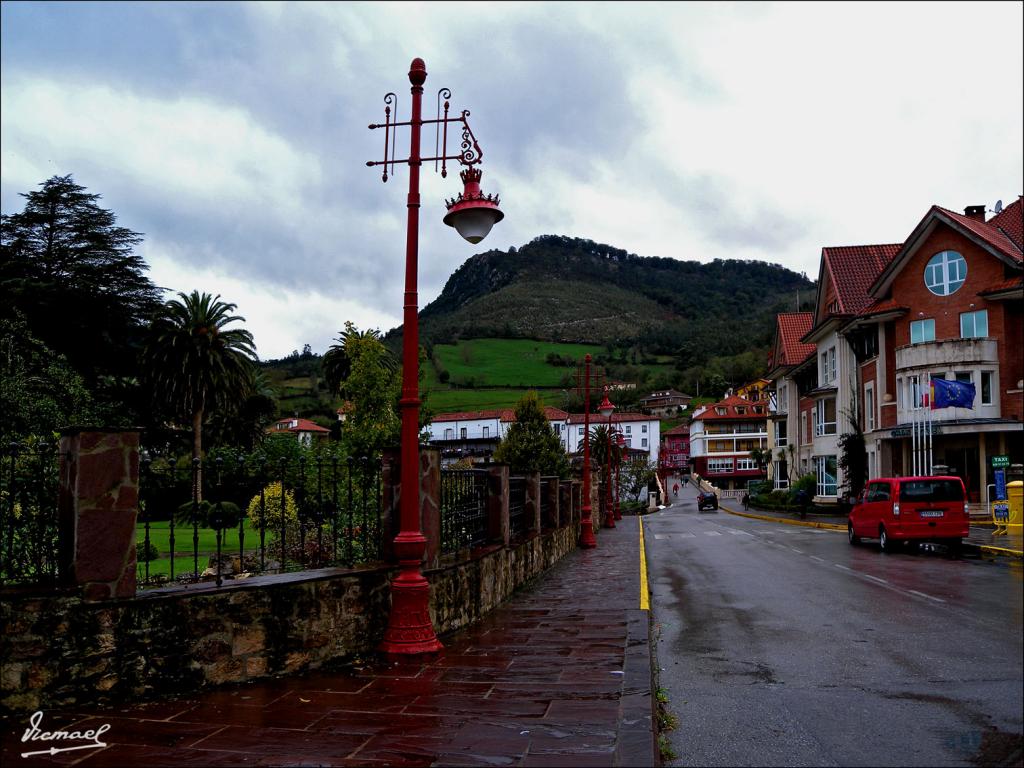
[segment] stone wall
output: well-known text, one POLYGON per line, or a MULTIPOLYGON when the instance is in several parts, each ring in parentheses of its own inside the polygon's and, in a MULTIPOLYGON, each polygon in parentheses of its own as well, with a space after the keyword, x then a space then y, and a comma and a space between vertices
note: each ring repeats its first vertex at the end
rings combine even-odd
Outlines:
MULTIPOLYGON (((134 598, 95 602, 77 595, 6 595, 0 607, 1 711, 27 711, 89 702, 120 701, 314 669, 330 661, 371 653, 382 638, 387 622, 392 568, 382 567, 357 571, 334 569, 258 577, 217 586, 208 583, 152 590, 134 598)), ((440 636, 475 622, 576 547, 579 526, 577 522, 531 537, 516 546, 495 545, 475 552, 468 560, 446 563, 425 572, 431 586, 430 616, 440 636)))

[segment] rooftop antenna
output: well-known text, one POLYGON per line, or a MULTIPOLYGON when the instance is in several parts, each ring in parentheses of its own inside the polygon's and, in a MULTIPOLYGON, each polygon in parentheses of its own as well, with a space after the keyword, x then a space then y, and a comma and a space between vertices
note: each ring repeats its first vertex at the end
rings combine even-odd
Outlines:
POLYGON ((996 214, 1000 214, 1003 209, 1003 203, 1001 199, 996 201, 993 211, 996 214))

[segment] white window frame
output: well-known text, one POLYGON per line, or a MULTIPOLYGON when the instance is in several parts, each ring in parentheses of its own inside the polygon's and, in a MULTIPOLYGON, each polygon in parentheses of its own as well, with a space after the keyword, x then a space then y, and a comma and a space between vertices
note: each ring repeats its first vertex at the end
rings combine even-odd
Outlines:
POLYGON ((648 431, 648 425, 644 424, 643 426, 642 424, 642 433, 647 433, 648 431))
POLYGON ((707 464, 707 472, 709 475, 714 474, 727 474, 733 472, 734 461, 731 457, 727 459, 708 459, 707 464))
POLYGON ((968 270, 966 260, 961 253, 951 250, 945 250, 933 255, 926 265, 923 278, 926 286, 931 293, 938 296, 948 296, 957 292, 964 284, 968 270))
POLYGON ((785 448, 788 443, 788 420, 781 420, 776 422, 774 431, 775 443, 775 448, 785 448), (780 428, 782 428, 782 434, 780 434, 780 428))
POLYGON ((875 430, 875 387, 874 382, 866 383, 864 389, 865 411, 865 430, 869 432, 875 430))
POLYGON ((838 495, 838 466, 837 457, 833 455, 825 455, 821 456, 814 456, 812 460, 817 481, 816 486, 817 496, 822 497, 834 497, 838 495), (830 485, 827 480, 828 459, 832 459, 835 466, 835 474, 832 475, 833 481, 830 485))
POLYGON ((489 426, 483 426, 482 429, 482 437, 485 438, 489 438, 489 426))
POLYGON ((991 370, 983 370, 980 373, 981 379, 980 394, 980 405, 994 405, 995 383, 995 371, 991 370))
POLYGON ((461 429, 460 427, 460 439, 464 440, 467 439, 468 431, 466 427, 462 427, 461 429))
POLYGON ((454 440, 454 428, 446 428, 444 431, 444 440, 454 440))
POLYGON ((580 426, 578 429, 578 436, 582 437, 584 434, 584 427, 580 426))
POLYGON ((837 433, 837 414, 832 415, 836 420, 830 421, 825 421, 825 403, 829 401, 833 403, 835 409, 835 398, 824 397, 815 402, 815 436, 833 435, 837 433))
POLYGON ((631 435, 631 425, 626 425, 625 428, 625 434, 627 435, 631 435))
POLYGON ((749 471, 758 469, 757 463, 751 458, 738 458, 736 461, 736 471, 749 471))
POLYGON ((935 341, 935 318, 926 318, 910 322, 910 343, 913 344, 925 343, 935 341))
POLYGON ((973 311, 960 314, 960 328, 961 338, 986 338, 988 335, 988 314, 987 309, 973 311))
POLYGON ((641 442, 641 447, 646 448, 648 447, 648 442, 647 438, 643 438, 641 442))

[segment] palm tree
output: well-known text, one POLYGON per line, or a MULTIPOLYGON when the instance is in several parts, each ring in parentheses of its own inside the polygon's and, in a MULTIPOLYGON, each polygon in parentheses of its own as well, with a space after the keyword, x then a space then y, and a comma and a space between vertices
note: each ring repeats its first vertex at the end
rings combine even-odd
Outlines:
MULTIPOLYGON (((352 349, 362 340, 371 339, 377 341, 382 340, 378 329, 369 329, 361 332, 352 322, 346 322, 344 331, 340 331, 336 343, 331 345, 322 360, 322 370, 331 393, 336 395, 340 393, 342 384, 348 379, 351 373, 354 354, 352 349)), ((397 369, 397 360, 389 353, 381 357, 381 364, 387 371, 393 371, 397 369)))
POLYGON ((151 326, 151 333, 145 352, 145 368, 155 400, 177 416, 188 417, 191 421, 193 434, 192 457, 198 460, 202 455, 202 431, 204 420, 214 410, 232 406, 248 393, 253 384, 252 369, 257 357, 251 332, 242 328, 225 328, 231 323, 245 318, 229 314, 237 308, 235 304, 220 301, 220 297, 194 291, 189 295, 178 293, 179 298, 167 301, 151 326))

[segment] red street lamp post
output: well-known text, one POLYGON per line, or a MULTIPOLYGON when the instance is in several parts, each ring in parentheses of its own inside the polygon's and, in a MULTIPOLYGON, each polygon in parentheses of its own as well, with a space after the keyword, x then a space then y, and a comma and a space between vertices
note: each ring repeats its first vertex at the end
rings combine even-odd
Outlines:
POLYGON ((612 498, 611 479, 611 441, 612 417, 615 407, 608 397, 607 384, 604 388, 604 396, 599 408, 600 414, 608 419, 608 424, 606 434, 606 480, 605 484, 606 490, 606 504, 605 527, 610 528, 615 528, 615 521, 612 498))
POLYGON ((418 301, 417 286, 420 165, 425 161, 440 162, 442 178, 447 176, 446 160, 455 160, 468 167, 460 174, 465 184, 465 192, 447 205, 449 212, 443 220, 471 243, 478 243, 502 217, 497 196, 483 195, 479 187, 480 171, 472 166, 482 160, 482 153, 467 121, 469 112, 464 110, 459 117, 448 117, 450 92, 446 87, 438 91, 438 117, 432 120, 422 118, 423 87, 427 74, 423 59, 415 58, 408 74, 411 85, 411 119, 406 122, 398 122, 397 108, 392 121, 391 108, 398 100, 393 92, 385 96, 385 124, 370 124, 369 129, 385 128, 384 161, 367 161, 368 166, 384 165, 382 180, 387 181, 389 164, 393 176, 398 126, 410 126, 410 150, 408 159, 396 161, 409 166, 408 210, 403 328, 403 361, 401 409, 400 531, 393 542, 400 568, 391 585, 392 608, 380 652, 399 654, 418 654, 439 651, 443 646, 438 640, 429 616, 429 585, 422 573, 421 566, 427 542, 420 528, 418 419, 420 402, 418 388, 418 301), (439 135, 443 127, 444 144, 440 153, 432 157, 420 157, 421 126, 434 123, 439 135), (461 153, 447 156, 448 123, 462 123, 461 153), (441 117, 441 98, 445 113, 441 117))
POLYGON ((583 494, 584 500, 581 512, 581 529, 579 545, 582 548, 595 548, 597 543, 593 527, 591 500, 590 449, 589 439, 590 435, 590 368, 592 359, 590 354, 585 354, 584 395, 584 451, 583 474, 583 494))

